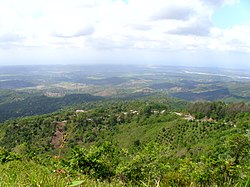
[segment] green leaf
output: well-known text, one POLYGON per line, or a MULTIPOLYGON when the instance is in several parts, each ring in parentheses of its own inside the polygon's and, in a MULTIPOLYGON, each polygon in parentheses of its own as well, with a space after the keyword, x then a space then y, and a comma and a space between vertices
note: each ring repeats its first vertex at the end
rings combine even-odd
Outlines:
POLYGON ((250 177, 249 177, 245 185, 245 187, 249 187, 250 185, 250 177))
POLYGON ((80 185, 85 181, 82 180, 80 181, 73 181, 71 185, 68 186, 70 187, 74 187, 80 185))

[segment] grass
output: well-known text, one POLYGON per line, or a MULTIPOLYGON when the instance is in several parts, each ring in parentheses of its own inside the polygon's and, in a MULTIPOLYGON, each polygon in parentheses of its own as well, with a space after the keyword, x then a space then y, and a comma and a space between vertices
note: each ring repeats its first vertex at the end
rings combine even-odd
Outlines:
POLYGON ((0 166, 0 175, 1 187, 9 187, 13 186, 17 187, 42 186, 54 186, 55 184, 56 179, 57 177, 57 182, 56 186, 66 186, 70 182, 69 179, 64 176, 52 171, 44 166, 43 166, 32 161, 14 161, 6 163, 0 166))
POLYGON ((54 171, 51 169, 36 163, 33 161, 13 161, 0 165, 0 187, 67 187, 71 187, 75 186, 79 187, 83 186, 94 187, 120 187, 125 185, 121 181, 115 180, 110 182, 106 181, 102 181, 93 179, 84 175, 79 174, 73 178, 63 172, 54 171))

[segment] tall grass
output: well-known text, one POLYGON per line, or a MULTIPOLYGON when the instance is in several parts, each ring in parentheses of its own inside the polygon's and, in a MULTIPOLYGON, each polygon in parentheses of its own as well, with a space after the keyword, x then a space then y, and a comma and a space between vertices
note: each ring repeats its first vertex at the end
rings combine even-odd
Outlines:
MULTIPOLYGON (((54 186, 54 180, 58 174, 50 170, 50 169, 35 163, 31 161, 13 161, 7 163, 0 166, 0 186, 3 187, 25 187, 42 186, 40 187, 47 186, 54 186)), ((58 175, 58 186, 62 186, 65 187, 70 182, 68 178, 62 175, 58 175)))
POLYGON ((0 165, 0 187, 65 187, 69 186, 86 187, 86 186, 91 187, 120 187, 125 185, 120 181, 116 180, 110 182, 106 181, 101 181, 92 179, 84 175, 79 175, 73 178, 72 178, 65 173, 60 173, 49 168, 36 163, 33 161, 12 161, 7 163, 0 165), (76 181, 81 181, 79 185, 71 185, 76 181))

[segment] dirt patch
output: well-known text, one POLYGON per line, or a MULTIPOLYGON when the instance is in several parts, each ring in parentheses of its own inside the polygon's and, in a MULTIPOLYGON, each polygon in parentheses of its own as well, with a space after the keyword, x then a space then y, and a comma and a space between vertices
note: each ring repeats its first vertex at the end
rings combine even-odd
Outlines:
POLYGON ((64 139, 64 130, 67 122, 65 121, 61 122, 56 122, 56 127, 55 132, 52 137, 51 142, 51 143, 54 147, 55 148, 60 148, 60 146, 62 146, 64 139))

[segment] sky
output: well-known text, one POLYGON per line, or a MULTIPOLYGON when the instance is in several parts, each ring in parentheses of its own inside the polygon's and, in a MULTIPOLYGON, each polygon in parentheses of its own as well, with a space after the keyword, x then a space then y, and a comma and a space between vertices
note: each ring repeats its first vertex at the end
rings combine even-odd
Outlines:
POLYGON ((0 0, 0 65, 45 64, 89 64, 93 63, 114 64, 154 64, 229 67, 250 67, 250 0, 244 0, 145 0, 21 0, 0 0))

